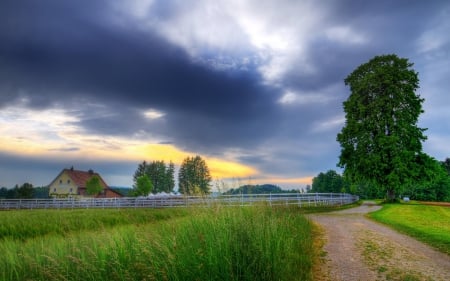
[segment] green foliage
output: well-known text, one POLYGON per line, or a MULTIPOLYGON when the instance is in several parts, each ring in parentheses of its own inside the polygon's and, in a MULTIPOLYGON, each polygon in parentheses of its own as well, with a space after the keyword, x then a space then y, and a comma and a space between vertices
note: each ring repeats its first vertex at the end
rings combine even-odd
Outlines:
POLYGON ((179 173, 179 189, 180 193, 188 195, 209 194, 210 192, 210 185, 211 177, 206 162, 198 155, 194 157, 188 157, 184 159, 181 165, 179 173))
POLYGON ((134 186, 136 186, 138 178, 141 176, 146 175, 148 176, 153 185, 152 193, 164 192, 168 193, 172 192, 175 186, 174 175, 174 165, 171 161, 167 166, 164 161, 154 161, 150 163, 143 161, 138 167, 133 177, 134 181, 134 186))
MULTIPOLYGON (((42 219, 45 225, 61 224, 56 229, 70 228, 74 230, 63 235, 52 233, 30 236, 26 240, 5 238, 0 245, 0 280, 194 280, 256 280, 299 280, 312 280, 313 243, 312 224, 299 213, 297 208, 269 208, 265 207, 241 208, 223 208, 219 207, 212 209, 183 209, 191 214, 176 218, 169 214, 183 212, 177 208, 161 210, 128 210, 123 214, 117 210, 82 210, 82 219, 75 220, 71 217, 72 211, 42 211, 42 219), (125 221, 130 219, 130 224, 118 224, 112 227, 98 227, 96 221, 105 217, 125 221), (146 216, 159 217, 151 213, 166 216, 161 219, 144 221, 146 216), (93 227, 77 230, 79 223, 89 223, 93 227), (139 225, 134 225, 134 217, 140 217, 139 225)), ((16 223, 21 221, 20 216, 27 217, 29 212, 11 212, 16 217, 16 223)), ((34 219, 34 225, 41 225, 41 220, 34 219)))
POLYGON ((10 192, 10 190, 9 189, 5 187, 1 187, 0 190, 0 199, 5 199, 9 198, 7 199, 11 198, 9 194, 10 192))
POLYGON ((136 196, 145 196, 149 195, 152 191, 153 189, 153 185, 150 179, 147 174, 145 174, 143 175, 138 177, 135 185, 131 193, 131 195, 136 196))
POLYGON ((262 185, 245 185, 238 187, 240 188, 233 189, 233 188, 223 193, 225 195, 250 194, 259 194, 280 193, 289 193, 298 192, 298 190, 284 190, 282 189, 278 186, 270 184, 264 184, 262 185))
POLYGON ((378 221, 388 225, 395 229, 418 239, 436 248, 445 253, 450 254, 450 208, 439 206, 433 206, 413 204, 385 204, 381 210, 369 214, 370 217, 378 221))
POLYGON ((44 186, 40 187, 34 187, 33 192, 33 198, 37 198, 44 199, 50 198, 49 195, 49 187, 47 186, 44 186))
POLYGON ((14 199, 18 198, 18 187, 17 185, 13 188, 9 189, 5 187, 0 188, 0 199, 14 199))
POLYGON ((414 65, 406 59, 400 58, 395 55, 374 56, 369 62, 361 65, 345 79, 345 84, 349 86, 351 93, 348 99, 343 103, 346 116, 345 126, 337 136, 337 140, 341 146, 341 153, 338 165, 344 169, 344 176, 352 183, 369 183, 377 185, 386 193, 389 200, 394 199, 396 194, 406 185, 411 184, 411 179, 418 174, 419 167, 416 161, 416 155, 421 154, 422 142, 427 138, 423 135, 424 129, 417 127, 419 115, 423 112, 422 107, 423 100, 415 92, 419 85, 418 73, 410 68, 414 65))
POLYGON ((333 193, 350 192, 347 187, 345 183, 344 178, 334 170, 330 170, 325 173, 319 173, 319 175, 313 178, 312 183, 312 187, 311 192, 317 192, 322 193, 331 192, 333 193))
POLYGON ((38 198, 36 197, 35 196, 35 189, 31 183, 25 183, 20 186, 16 185, 15 184, 15 188, 9 189, 5 187, 0 188, 0 199, 4 198, 5 199, 25 199, 38 198))
POLYGON ((442 161, 441 164, 443 167, 447 172, 450 177, 450 158, 446 158, 445 161, 442 161))
POLYGON ((18 198, 29 199, 33 198, 33 185, 29 183, 24 183, 19 189, 18 187, 17 195, 18 193, 18 198))
POLYGON ((86 190, 87 194, 92 195, 97 195, 103 190, 102 186, 100 182, 100 178, 97 176, 95 175, 90 178, 90 179, 86 181, 86 190))
POLYGON ((174 187, 174 165, 171 161, 167 166, 163 161, 154 161, 148 166, 146 171, 149 177, 153 184, 154 188, 153 193, 164 192, 168 193, 173 191, 174 187))
POLYGON ((383 190, 377 185, 372 182, 364 182, 360 182, 351 184, 349 187, 350 191, 350 193, 357 195, 362 199, 372 199, 385 198, 386 192, 383 190))
POLYGON ((420 167, 419 173, 413 185, 410 186, 404 191, 406 195, 409 195, 411 199, 425 201, 450 201, 450 177, 442 164, 433 158, 425 154, 422 154, 417 157, 417 161, 420 167))

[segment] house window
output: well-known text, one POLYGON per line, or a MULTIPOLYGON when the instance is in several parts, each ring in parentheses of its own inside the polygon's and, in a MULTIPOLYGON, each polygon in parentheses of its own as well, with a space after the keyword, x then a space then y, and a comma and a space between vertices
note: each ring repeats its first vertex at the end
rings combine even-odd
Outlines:
POLYGON ((72 193, 73 189, 74 188, 70 188, 70 193, 72 193))
POLYGON ((60 184, 62 184, 62 180, 60 178, 59 183, 60 184))
POLYGON ((70 179, 69 180, 68 178, 67 183, 70 184, 70 179))
POLYGON ((56 188, 55 187, 53 191, 56 192, 56 188))

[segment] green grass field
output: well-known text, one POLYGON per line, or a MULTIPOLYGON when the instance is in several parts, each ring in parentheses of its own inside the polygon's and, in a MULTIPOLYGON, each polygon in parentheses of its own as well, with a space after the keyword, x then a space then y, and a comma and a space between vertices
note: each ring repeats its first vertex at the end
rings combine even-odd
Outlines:
POLYGON ((415 203, 408 204, 385 204, 382 209, 368 215, 370 217, 382 223, 386 224, 399 231, 426 243, 450 255, 450 207, 424 205, 415 203))
POLYGON ((273 208, 262 206, 235 208, 217 206, 213 208, 189 209, 173 209, 155 210, 151 209, 125 210, 62 210, 10 211, 0 212, 0 280, 6 280, 269 280, 312 280, 313 247, 312 226, 297 208, 273 208))

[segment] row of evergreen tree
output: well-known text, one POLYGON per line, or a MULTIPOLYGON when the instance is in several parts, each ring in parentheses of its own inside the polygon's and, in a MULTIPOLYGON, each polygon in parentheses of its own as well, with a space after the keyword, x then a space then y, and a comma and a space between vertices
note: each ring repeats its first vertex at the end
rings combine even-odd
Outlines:
POLYGON ((19 187, 19 185, 15 185, 15 187, 13 188, 0 187, 0 199, 21 199, 44 198, 48 198, 49 194, 48 196, 49 191, 48 187, 35 187, 30 183, 25 183, 19 187))
MULTIPOLYGON (((133 176, 133 189, 130 195, 137 196, 145 196, 151 193, 155 194, 161 192, 169 193, 174 191, 175 185, 175 170, 174 165, 171 161, 167 164, 163 161, 153 161, 149 163, 144 161, 138 165, 138 167, 133 176)), ((179 192, 186 195, 193 195, 208 194, 212 191, 210 186, 211 178, 209 169, 204 159, 197 155, 194 157, 188 157, 183 160, 178 175, 179 192)))

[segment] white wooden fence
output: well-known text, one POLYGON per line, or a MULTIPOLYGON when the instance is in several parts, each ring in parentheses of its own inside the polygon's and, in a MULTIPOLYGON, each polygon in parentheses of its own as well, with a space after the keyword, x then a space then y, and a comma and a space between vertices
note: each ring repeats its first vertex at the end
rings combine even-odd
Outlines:
POLYGON ((0 199, 0 210, 25 209, 64 209, 87 208, 154 208, 177 207, 203 206, 207 207, 215 204, 219 204, 227 206, 247 206, 264 202, 270 206, 281 205, 316 206, 349 204, 358 201, 360 197, 342 193, 284 193, 282 194, 253 194, 231 195, 223 195, 215 197, 205 196, 188 196, 176 195, 162 196, 140 197, 109 198, 53 199, 0 199))

